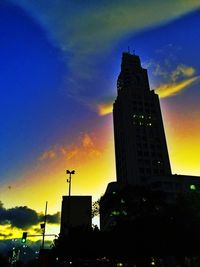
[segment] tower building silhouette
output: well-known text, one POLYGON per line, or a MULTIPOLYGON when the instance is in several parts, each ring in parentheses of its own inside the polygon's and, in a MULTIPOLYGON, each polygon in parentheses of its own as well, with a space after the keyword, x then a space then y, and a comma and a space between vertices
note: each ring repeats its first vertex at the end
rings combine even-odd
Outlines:
POLYGON ((167 147, 161 113, 158 95, 152 90, 150 92, 147 70, 142 68, 139 56, 128 53, 123 53, 122 57, 121 70, 117 82, 117 97, 113 106, 114 137, 115 141, 115 149, 116 165, 117 181, 121 183, 136 185, 134 184, 143 184, 147 182, 150 176, 155 175, 171 175, 171 170, 167 147))
POLYGON ((147 70, 142 67, 139 56, 125 51, 122 56, 121 70, 117 80, 117 96, 113 106, 114 143, 115 147, 116 173, 116 181, 110 182, 107 187, 105 193, 100 200, 100 229, 105 230, 112 228, 120 218, 126 217, 126 220, 131 221, 134 216, 134 211, 132 211, 132 216, 127 215, 126 208, 132 206, 134 190, 140 187, 140 192, 146 190, 162 192, 165 197, 165 201, 174 204, 179 194, 195 192, 200 194, 200 177, 198 176, 172 174, 170 164, 162 117, 158 95, 154 91, 150 89, 148 78, 147 70), (126 201, 121 197, 126 190, 128 195, 126 201))

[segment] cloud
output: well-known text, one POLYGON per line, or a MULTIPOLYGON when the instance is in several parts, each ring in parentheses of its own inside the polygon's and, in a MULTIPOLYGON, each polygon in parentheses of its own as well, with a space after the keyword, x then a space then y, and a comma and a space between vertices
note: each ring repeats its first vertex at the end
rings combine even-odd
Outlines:
POLYGON ((167 74, 166 70, 163 69, 160 64, 156 63, 158 64, 154 63, 154 65, 152 62, 152 66, 153 64, 154 66, 153 74, 156 76, 160 76, 164 78, 167 78, 168 76, 168 72, 167 74))
POLYGON ((182 64, 178 65, 176 69, 171 73, 171 78, 173 82, 174 80, 174 82, 178 80, 181 77, 185 78, 186 77, 190 77, 194 75, 196 71, 193 67, 184 65, 185 64, 182 64))
POLYGON ((167 58, 164 59, 163 62, 159 63, 154 61, 155 60, 149 60, 149 61, 144 63, 143 65, 147 68, 151 68, 152 70, 153 75, 157 77, 161 77, 164 79, 169 79, 173 81, 176 81, 181 78, 185 78, 193 76, 196 72, 195 68, 192 66, 188 66, 184 64, 181 64, 177 65, 175 69, 171 70, 173 68, 174 68, 173 58, 170 60, 168 55, 171 53, 165 51, 165 56, 167 53, 167 58))
POLYGON ((84 57, 92 53, 97 53, 112 45, 113 40, 117 41, 121 37, 129 32, 136 32, 139 30, 166 22, 193 10, 196 8, 200 7, 199 1, 195 0, 184 0, 180 1, 176 0, 169 0, 166 2, 155 0, 132 1, 132 0, 119 1, 113 0, 100 2, 93 0, 93 4, 84 4, 76 3, 72 0, 64 1, 66 0, 55 1, 15 0, 13 0, 14 3, 24 8, 43 25, 50 35, 60 46, 64 52, 71 51, 74 53, 84 57))
POLYGON ((0 211, 0 223, 3 224, 9 224, 13 227, 15 227, 25 229, 30 227, 33 225, 38 223, 38 216, 37 212, 25 206, 23 207, 18 207, 7 209, 1 208, 0 211))
POLYGON ((56 153, 54 149, 52 149, 47 151, 46 151, 41 154, 38 158, 41 162, 42 161, 48 159, 52 159, 56 157, 56 153))
POLYGON ((52 215, 48 214, 47 215, 47 222, 51 224, 58 224, 60 221, 60 212, 58 212, 52 215))
MULTIPOLYGON (((154 0, 145 0, 141 1, 131 0, 108 0, 97 1, 99 0, 87 1, 62 0, 54 1, 32 0, 11 0, 9 1, 22 8, 35 20, 43 27, 44 31, 53 44, 61 50, 63 58, 67 66, 68 75, 66 75, 66 94, 76 100, 87 106, 92 102, 91 100, 100 96, 94 95, 93 90, 95 85, 92 81, 99 82, 98 64, 102 64, 103 56, 106 58, 107 54, 123 40, 130 36, 134 36, 139 32, 162 25, 180 17, 200 7, 200 0, 170 0, 166 1, 154 0)), ((98 105, 97 110, 100 115, 105 115, 111 113, 111 104, 102 102, 98 105)), ((50 150, 40 156, 40 160, 53 159, 57 156, 54 150, 50 150)), ((178 69, 173 74, 173 80, 177 76, 191 74, 193 69, 178 69)), ((78 156, 78 151, 75 149, 67 152, 69 159, 78 156)), ((156 73, 161 74, 166 77, 166 73, 157 65, 156 73)))
POLYGON ((87 148, 88 147, 94 147, 94 143, 90 135, 89 137, 89 134, 85 133, 82 138, 82 143, 83 147, 87 148))
MULTIPOLYGON (((164 80, 169 81, 165 83, 162 83, 158 86, 156 87, 155 92, 159 94, 160 98, 163 98, 176 95, 182 91, 183 89, 187 88, 195 82, 198 81, 200 76, 196 76, 192 77, 196 72, 196 70, 194 67, 185 65, 186 64, 180 64, 176 66, 176 68, 171 71, 168 71, 167 68, 172 66, 168 66, 169 62, 164 62, 166 63, 162 65, 162 68, 160 64, 153 61, 146 62, 146 67, 150 67, 153 68, 153 74, 157 77, 161 77, 163 81, 164 80)), ((98 114, 102 116, 112 113, 114 100, 105 100, 105 102, 103 102, 97 105, 98 114)))
POLYGON ((147 28, 163 24, 194 10, 200 6, 199 0, 167 0, 169 1, 147 0, 140 1, 126 0, 122 1, 116 0, 104 0, 100 1, 94 0, 90 2, 84 3, 80 1, 68 0, 50 1, 28 0, 10 0, 10 1, 26 10, 30 15, 42 25, 50 39, 63 51, 63 55, 72 74, 89 80, 94 72, 93 63, 91 56, 100 55, 113 48, 113 44, 117 44, 124 36, 126 38, 128 34, 134 34, 147 28))
POLYGON ((67 160, 76 159, 87 156, 98 156, 101 154, 100 151, 97 147, 95 138, 91 135, 87 133, 83 133, 78 139, 76 143, 77 144, 67 145, 69 146, 63 145, 59 146, 55 146, 54 150, 48 150, 43 152, 41 156, 38 157, 38 160, 41 161, 51 159, 51 160, 63 157, 67 160), (54 154, 58 156, 56 157, 48 157, 49 152, 50 151, 54 154))
MULTIPOLYGON (((51 214, 47 214, 46 219, 47 223, 54 224, 58 224, 60 221, 60 212, 57 212, 57 213, 50 215, 51 214)), ((44 214, 42 214, 37 217, 39 217, 39 221, 42 222, 44 221, 44 214)))
POLYGON ((2 239, 9 239, 7 238, 12 237, 12 233, 5 234, 7 233, 3 234, 5 233, 0 233, 0 239, 4 238, 2 239))
MULTIPOLYGON (((1 201, 0 212, 0 224, 3 225, 10 225, 11 227, 15 227, 21 229, 27 229, 39 223, 44 221, 44 215, 42 214, 37 213, 35 210, 31 209, 26 206, 19 206, 12 208, 7 209, 3 207, 3 205, 1 201)), ((59 212, 56 213, 52 215, 47 214, 47 222, 52 223, 59 223, 59 212)))
POLYGON ((180 93, 183 89, 185 89, 191 85, 195 82, 200 80, 200 76, 197 76, 195 77, 181 81, 182 82, 177 82, 165 84, 161 84, 160 86, 155 89, 155 91, 159 96, 160 98, 164 98, 176 95, 180 93))
POLYGON ((71 149, 67 152, 66 159, 69 160, 73 158, 77 155, 79 150, 77 149, 79 148, 73 147, 75 148, 71 149))
POLYGON ((78 139, 78 141, 76 145, 70 146, 62 146, 62 152, 64 149, 65 153, 65 157, 67 160, 71 160, 72 158, 77 160, 86 157, 98 157, 101 153, 97 146, 96 142, 95 137, 90 134, 86 133, 83 133, 78 139))
POLYGON ((109 101, 111 102, 107 102, 98 104, 97 108, 98 110, 98 114, 102 116, 112 113, 113 107, 113 101, 109 101))
POLYGON ((90 156, 99 156, 101 154, 99 150, 100 149, 97 149, 94 142, 94 138, 92 138, 90 134, 85 133, 82 137, 81 141, 82 145, 83 149, 84 148, 83 152, 85 155, 85 153, 89 155, 90 156))
POLYGON ((72 146, 68 147, 62 145, 60 148, 59 147, 57 152, 64 156, 67 160, 69 160, 76 156, 77 155, 79 150, 76 146, 72 146))
POLYGON ((196 70, 193 66, 189 66, 181 63, 182 64, 177 65, 174 69, 170 69, 172 68, 172 66, 169 61, 164 62, 162 65, 159 63, 152 61, 151 61, 146 64, 148 65, 152 68, 152 72, 155 77, 156 77, 158 83, 160 77, 162 82, 158 85, 155 87, 155 91, 158 95, 159 93, 160 98, 164 98, 177 95, 178 94, 183 90, 194 84, 194 83, 199 81, 200 77, 199 75, 193 76, 196 74, 196 70))

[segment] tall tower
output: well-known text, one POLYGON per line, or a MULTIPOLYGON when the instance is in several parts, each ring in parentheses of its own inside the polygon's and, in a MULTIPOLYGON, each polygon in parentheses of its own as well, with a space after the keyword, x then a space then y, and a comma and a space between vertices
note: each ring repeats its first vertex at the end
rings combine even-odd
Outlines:
POLYGON ((146 69, 142 68, 139 56, 128 53, 123 53, 122 57, 121 70, 117 82, 117 97, 114 103, 113 108, 114 135, 115 143, 116 170, 117 176, 117 181, 124 184, 141 185, 147 183, 150 177, 171 175, 171 170, 167 147, 164 130, 158 95, 152 90, 150 90, 147 71, 146 69))

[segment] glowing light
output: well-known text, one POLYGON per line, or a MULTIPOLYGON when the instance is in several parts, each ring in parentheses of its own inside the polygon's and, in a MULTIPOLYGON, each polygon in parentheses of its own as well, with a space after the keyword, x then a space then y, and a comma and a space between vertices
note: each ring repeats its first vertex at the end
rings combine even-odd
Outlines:
POLYGON ((115 216, 121 215, 120 214, 120 212, 118 211, 112 211, 112 213, 111 214, 115 216))
POLYGON ((196 186, 193 184, 191 185, 190 186, 191 191, 192 190, 196 190, 196 186))

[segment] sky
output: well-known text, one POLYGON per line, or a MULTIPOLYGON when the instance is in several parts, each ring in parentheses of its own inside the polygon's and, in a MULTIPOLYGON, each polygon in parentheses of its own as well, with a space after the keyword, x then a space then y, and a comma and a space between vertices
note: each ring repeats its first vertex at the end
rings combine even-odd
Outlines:
POLYGON ((0 124, 0 239, 20 237, 23 230, 27 229, 32 233, 37 232, 46 201, 48 201, 49 226, 48 231, 59 231, 59 213, 61 209, 62 195, 68 194, 68 188, 66 170, 75 170, 72 180, 72 195, 91 195, 94 202, 103 195, 109 182, 116 181, 113 132, 112 105, 117 95, 116 81, 119 74, 122 54, 130 49, 140 56, 142 66, 148 70, 150 88, 159 95, 172 171, 173 173, 200 176, 199 162, 200 156, 200 104, 200 61, 198 57, 200 44, 200 1, 174 0, 163 1, 159 0, 101 0, 67 0, 1 0, 0 5, 0 124), (22 223, 22 218, 27 218, 27 213, 32 215, 22 223))

